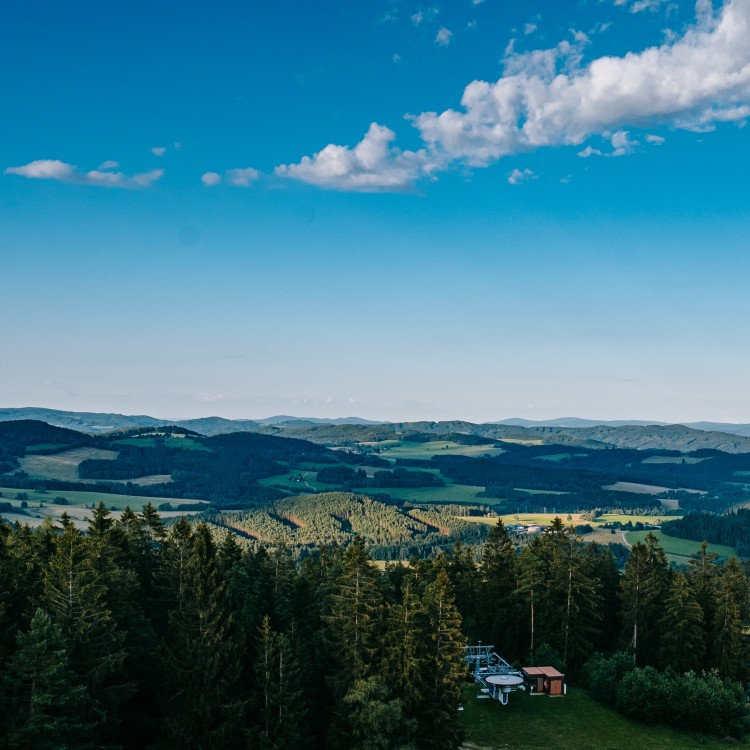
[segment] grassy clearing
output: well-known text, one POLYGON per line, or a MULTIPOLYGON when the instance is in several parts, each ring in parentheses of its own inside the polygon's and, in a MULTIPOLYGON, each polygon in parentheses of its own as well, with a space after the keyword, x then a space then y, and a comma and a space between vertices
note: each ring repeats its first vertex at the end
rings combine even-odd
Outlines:
POLYGON ((676 464, 693 465, 709 459, 710 457, 673 456, 672 456, 652 456, 645 459, 640 463, 645 464, 676 464))
MULTIPOLYGON (((649 532, 647 531, 627 532, 626 536, 627 540, 631 545, 644 540, 648 533, 652 533, 656 536, 667 555, 677 558, 683 558, 679 561, 683 563, 693 555, 700 552, 701 543, 694 541, 667 535, 658 530, 649 532)), ((725 558, 736 555, 735 549, 729 546, 713 544, 709 544, 708 549, 709 552, 714 552, 725 558)))
POLYGON ((377 444, 381 448, 380 457, 390 459, 400 458, 429 460, 436 455, 458 455, 474 457, 480 457, 488 454, 494 456, 504 453, 503 449, 494 445, 461 445, 452 441, 434 441, 423 443, 404 441, 384 441, 377 444))
MULTIPOLYGON (((477 700, 478 686, 470 686, 464 690, 464 710, 459 714, 466 733, 465 750, 632 750, 717 750, 728 746, 722 740, 693 736, 670 728, 641 724, 625 718, 612 709, 597 702, 581 690, 568 688, 568 696, 557 698, 538 696, 533 697, 521 692, 512 694, 506 707, 494 700, 477 700)), ((733 747, 748 748, 748 743, 733 743, 733 747)))
POLYGON ((296 470, 288 473, 259 479, 259 483, 268 487, 274 487, 296 493, 311 491, 316 492, 330 490, 335 486, 316 482, 317 470, 313 471, 296 470))
POLYGON ((559 453, 557 454, 552 454, 540 456, 535 456, 533 460, 538 460, 552 462, 559 462, 565 460, 570 460, 572 453, 559 453))
MULTIPOLYGON (((177 448, 182 449, 212 452, 210 448, 190 438, 171 436, 166 438, 160 443, 169 448, 177 448)), ((157 446, 157 440, 153 437, 138 437, 134 438, 128 438, 116 441, 113 445, 127 445, 144 448, 151 448, 157 446)))
POLYGON ((613 484, 602 487, 602 489, 616 491, 631 492, 629 493, 656 495, 661 493, 681 491, 696 494, 706 494, 705 491, 687 488, 670 488, 652 485, 622 481, 618 481, 613 484))
POLYGON ((117 452, 113 451, 85 447, 75 449, 52 455, 31 455, 19 459, 20 468, 33 478, 47 479, 70 482, 76 482, 81 481, 78 476, 78 467, 82 461, 91 459, 100 460, 113 460, 118 456, 117 452))
POLYGON ((31 490, 21 490, 14 488, 0 488, 1 502, 9 502, 15 507, 20 507, 21 501, 16 499, 17 493, 24 493, 28 495, 29 512, 41 503, 56 508, 61 512, 74 506, 90 506, 102 501, 109 509, 122 510, 128 505, 134 510, 139 511, 150 501, 155 507, 161 503, 168 502, 173 504, 196 504, 202 501, 159 497, 146 497, 130 495, 122 495, 91 491, 84 491, 52 490, 42 493, 31 490), (53 499, 58 496, 67 498, 69 506, 57 506, 52 503, 53 499))
POLYGON ((365 494, 387 493, 393 497, 416 503, 445 503, 478 504, 492 505, 501 501, 497 499, 479 497, 479 493, 484 491, 484 487, 463 485, 446 485, 445 487, 399 488, 370 488, 359 490, 365 494))

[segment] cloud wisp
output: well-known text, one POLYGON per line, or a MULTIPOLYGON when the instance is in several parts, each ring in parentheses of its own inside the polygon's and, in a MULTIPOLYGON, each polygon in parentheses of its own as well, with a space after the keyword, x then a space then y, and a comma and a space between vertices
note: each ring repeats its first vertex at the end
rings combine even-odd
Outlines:
MULTIPOLYGON (((508 48, 503 76, 494 82, 475 80, 464 89, 460 108, 408 116, 425 145, 417 151, 402 151, 394 146, 395 132, 382 125, 372 124, 363 139, 354 147, 331 144, 296 164, 279 165, 275 174, 328 188, 353 191, 402 190, 410 188, 416 181, 456 165, 482 168, 504 157, 550 146, 582 146, 590 137, 601 136, 611 139, 613 156, 631 153, 637 143, 628 139, 626 128, 666 128, 706 131, 723 122, 739 122, 750 116, 750 0, 727 0, 719 11, 714 11, 709 0, 696 1, 696 22, 680 36, 639 52, 630 52, 620 57, 606 55, 584 64, 583 51, 589 40, 584 34, 573 34, 573 41, 563 41, 554 48, 519 54, 508 48)), ((580 155, 594 155, 597 150, 587 146, 580 155)))
POLYGON ((40 159, 21 166, 4 168, 4 174, 21 176, 30 179, 50 180, 67 183, 105 187, 125 188, 134 189, 148 187, 160 179, 164 173, 164 169, 156 169, 146 172, 128 175, 118 170, 119 164, 115 161, 109 160, 104 162, 96 169, 88 171, 82 171, 75 166, 59 160, 49 159, 40 159))
POLYGON ((224 182, 231 185, 243 187, 247 187, 257 180, 261 175, 260 171, 251 167, 246 168, 236 168, 227 170, 224 175, 213 171, 204 173, 201 177, 203 184, 210 187, 220 184, 224 182))

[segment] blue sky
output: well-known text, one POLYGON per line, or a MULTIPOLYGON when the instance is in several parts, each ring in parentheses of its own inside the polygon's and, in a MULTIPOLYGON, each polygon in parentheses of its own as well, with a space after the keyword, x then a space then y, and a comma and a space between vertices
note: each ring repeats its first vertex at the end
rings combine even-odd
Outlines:
POLYGON ((508 417, 750 421, 749 230, 750 1, 681 3, 659 0, 380 2, 178 2, 110 4, 43 0, 4 7, 0 31, 0 260, 2 272, 1 405, 188 416, 260 417, 278 413, 400 420, 464 418, 482 422, 508 417))

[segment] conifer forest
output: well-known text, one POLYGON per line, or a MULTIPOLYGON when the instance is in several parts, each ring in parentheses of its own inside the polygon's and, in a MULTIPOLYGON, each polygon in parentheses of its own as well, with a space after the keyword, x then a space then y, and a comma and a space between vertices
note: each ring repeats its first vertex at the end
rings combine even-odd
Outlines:
POLYGON ((750 617, 750 589, 744 568, 733 558, 721 565, 707 550, 686 569, 675 573, 653 535, 634 545, 622 573, 607 547, 583 543, 560 521, 521 546, 498 521, 481 547, 456 543, 446 554, 377 569, 360 537, 345 547, 333 543, 296 558, 290 547, 246 543, 225 529, 181 518, 166 528, 152 506, 114 518, 100 503, 83 534, 65 517, 57 527, 50 522, 38 527, 0 525, 0 657, 2 663, 0 746, 19 749, 138 748, 304 748, 452 750, 462 741, 458 710, 468 677, 463 647, 482 640, 515 664, 552 664, 628 716, 677 723, 706 733, 744 735, 748 719, 743 684, 748 680, 748 644, 743 625, 750 617), (679 717, 668 695, 678 686, 685 696, 679 717))

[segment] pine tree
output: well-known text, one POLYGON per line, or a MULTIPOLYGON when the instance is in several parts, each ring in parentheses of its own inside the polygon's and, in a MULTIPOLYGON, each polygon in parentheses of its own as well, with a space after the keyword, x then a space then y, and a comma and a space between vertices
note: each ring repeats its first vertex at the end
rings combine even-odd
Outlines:
POLYGON ((301 673, 288 637, 284 634, 274 632, 271 628, 270 618, 267 614, 263 619, 258 638, 256 670, 258 685, 256 709, 260 719, 260 747, 269 750, 280 750, 300 746, 304 732, 303 720, 306 713, 301 687, 301 673))
POLYGON ((385 653, 383 663, 383 677, 391 687, 393 694, 402 699, 407 714, 412 717, 419 712, 424 700, 423 682, 426 674, 426 657, 428 641, 426 631, 426 615, 422 601, 414 591, 414 583, 408 578, 404 580, 401 603, 389 606, 386 631, 384 637, 385 653))
POLYGON ((670 667, 679 673, 694 670, 699 671, 702 665, 705 651, 703 627, 703 614, 694 592, 685 574, 681 572, 675 575, 664 605, 664 614, 660 620, 661 636, 661 658, 663 667, 670 667))
POLYGON ((101 727, 113 720, 112 711, 128 693, 117 676, 125 658, 124 643, 127 634, 119 628, 108 605, 106 581, 88 542, 84 540, 72 524, 66 524, 63 532, 55 541, 55 550, 46 572, 44 597, 48 611, 66 639, 72 669, 88 689, 97 723, 101 727))
POLYGON ((438 572, 435 581, 426 588, 423 598, 423 606, 425 611, 427 644, 426 648, 423 709, 417 717, 419 727, 417 742, 420 750, 453 750, 460 744, 462 733, 457 711, 460 702, 461 684, 467 673, 467 668, 464 660, 466 642, 461 630, 461 618, 455 603, 446 571, 442 567, 438 572))
POLYGON ((378 638, 381 626, 382 599, 377 572, 372 564, 361 539, 357 537, 348 547, 343 558, 343 569, 336 582, 336 587, 331 597, 330 612, 324 617, 330 652, 337 668, 332 687, 339 697, 343 697, 357 680, 364 679, 377 670, 378 638))
POLYGON ((663 550, 654 536, 650 533, 644 542, 638 542, 632 546, 621 582, 622 612, 627 649, 632 652, 637 665, 653 665, 659 663, 659 630, 658 625, 661 614, 661 607, 669 580, 669 569, 663 550))
POLYGON ((717 667, 722 678, 743 681, 748 678, 748 659, 750 652, 748 637, 745 632, 746 623, 750 617, 750 592, 747 579, 736 558, 732 557, 725 564, 718 581, 714 630, 713 647, 711 656, 713 664, 717 667))
POLYGON ((482 582, 481 586, 483 607, 481 622, 483 641, 495 645, 498 652, 512 659, 519 651, 519 628, 515 592, 518 584, 519 564, 514 545, 500 518, 497 523, 490 531, 482 553, 481 569, 482 582))
POLYGON ((698 558, 689 560, 690 569, 688 577, 703 615, 703 628, 704 654, 710 655, 713 647, 714 633, 714 627, 717 603, 717 587, 719 572, 719 567, 716 562, 717 554, 707 552, 708 544, 704 541, 701 546, 698 558))
POLYGON ((239 741, 239 728, 242 718, 242 705, 236 694, 241 662, 241 637, 234 625, 225 590, 225 584, 220 576, 216 560, 216 552, 208 526, 199 523, 193 534, 189 521, 182 519, 173 526, 164 548, 163 584, 168 605, 166 630, 162 641, 165 732, 168 746, 177 748, 211 750, 228 746, 239 741))
POLYGON ((37 609, 27 633, 18 633, 17 650, 10 660, 4 682, 4 689, 11 698, 3 713, 4 728, 7 733, 7 746, 21 750, 71 750, 88 746, 91 727, 87 722, 88 700, 86 688, 77 682, 68 658, 66 641, 60 629, 43 610, 37 609))

